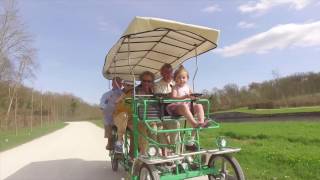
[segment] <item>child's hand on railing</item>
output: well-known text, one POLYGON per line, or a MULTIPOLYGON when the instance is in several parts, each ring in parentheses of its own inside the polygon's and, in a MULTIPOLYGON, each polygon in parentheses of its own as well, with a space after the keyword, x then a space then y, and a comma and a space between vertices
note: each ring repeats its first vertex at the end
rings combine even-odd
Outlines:
POLYGON ((200 98, 195 96, 190 95, 190 99, 194 101, 194 100, 198 100, 200 98))
POLYGON ((192 97, 188 94, 184 95, 182 99, 190 99, 192 97))

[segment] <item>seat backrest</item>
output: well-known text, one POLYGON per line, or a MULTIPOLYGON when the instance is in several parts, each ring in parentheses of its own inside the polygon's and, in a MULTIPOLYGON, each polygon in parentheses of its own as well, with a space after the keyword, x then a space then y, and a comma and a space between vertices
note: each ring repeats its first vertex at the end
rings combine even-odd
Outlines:
MULTIPOLYGON (((146 112, 146 115, 147 119, 152 118, 160 118, 161 114, 160 116, 160 110, 159 106, 155 105, 148 105, 146 112)), ((143 119, 144 108, 143 106, 139 106, 138 109, 138 115, 139 119, 143 119)))

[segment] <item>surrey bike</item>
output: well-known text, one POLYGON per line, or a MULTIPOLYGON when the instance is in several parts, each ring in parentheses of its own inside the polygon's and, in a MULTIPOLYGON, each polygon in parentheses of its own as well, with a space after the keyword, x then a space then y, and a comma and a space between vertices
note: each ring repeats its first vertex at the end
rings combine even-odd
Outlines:
MULTIPOLYGON (((240 148, 227 147, 226 139, 222 137, 216 137, 218 149, 206 149, 201 146, 201 141, 199 135, 200 131, 219 128, 219 124, 209 116, 210 104, 209 99, 201 98, 201 94, 193 94, 200 97, 194 100, 178 100, 170 99, 167 95, 159 94, 149 96, 137 95, 134 88, 132 97, 125 100, 131 105, 133 126, 133 132, 127 131, 124 138, 124 152, 120 153, 110 152, 112 167, 114 171, 118 171, 118 164, 122 165, 129 175, 130 179, 135 180, 154 180, 165 179, 176 180, 207 175, 209 180, 220 179, 233 179, 244 180, 244 174, 237 160, 234 158, 233 153, 239 152, 240 148), (180 102, 201 103, 205 108, 205 117, 210 120, 210 125, 206 128, 191 128, 187 126, 184 117, 175 117, 167 116, 164 112, 165 104, 180 102), (180 139, 174 144, 164 144, 143 134, 139 130, 139 126, 143 126, 150 133, 158 135, 162 135, 170 133, 179 133, 180 139), (176 129, 154 129, 149 123, 163 123, 177 120, 180 124, 180 128, 176 129), (185 146, 192 131, 196 131, 196 137, 194 141, 198 148, 194 151, 188 151, 185 146), (138 138, 141 137, 148 141, 147 154, 145 155, 139 154, 138 145, 138 138), (159 150, 162 148, 170 149, 174 154, 167 156, 161 156, 159 150), (129 143, 133 143, 133 160, 129 155, 129 143), (129 142, 129 136, 133 136, 133 142, 129 142)), ((193 57, 197 60, 198 55, 205 53, 217 47, 217 42, 219 35, 219 31, 210 28, 167 20, 155 18, 139 17, 135 17, 121 37, 108 53, 105 59, 103 70, 104 77, 110 80, 117 76, 135 83, 140 80, 138 75, 147 70, 155 74, 156 79, 160 79, 160 68, 163 64, 168 63, 175 69, 185 61, 193 57)), ((116 140, 116 133, 114 129, 113 133, 116 140)))

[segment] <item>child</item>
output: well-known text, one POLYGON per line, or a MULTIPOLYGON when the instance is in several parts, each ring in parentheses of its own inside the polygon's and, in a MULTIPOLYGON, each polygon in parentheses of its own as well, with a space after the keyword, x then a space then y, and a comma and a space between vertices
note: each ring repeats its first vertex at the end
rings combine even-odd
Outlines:
MULTIPOLYGON (((167 110, 170 115, 181 115, 185 117, 188 123, 189 122, 190 123, 192 127, 196 128, 203 127, 207 127, 209 122, 208 120, 204 121, 204 113, 203 106, 200 104, 193 104, 194 113, 195 113, 198 119, 198 122, 195 120, 190 109, 191 109, 191 103, 187 102, 179 102, 175 103, 172 103, 167 106, 167 110)), ((179 69, 175 71, 174 76, 175 85, 172 90, 171 97, 171 98, 176 99, 193 99, 196 97, 191 96, 192 91, 191 90, 187 83, 189 79, 189 75, 187 70, 182 66, 181 65, 179 69)), ((190 143, 190 144, 186 146, 191 146, 189 149, 193 150, 197 149, 192 141, 194 140, 195 136, 195 132, 193 132, 192 135, 190 143)), ((186 148, 188 151, 188 147, 186 148)))
POLYGON ((104 126, 105 132, 104 137, 108 139, 108 143, 107 144, 106 149, 109 150, 113 149, 112 138, 112 134, 113 119, 112 115, 115 108, 116 102, 116 101, 118 98, 122 93, 121 86, 122 88, 122 79, 118 77, 114 77, 112 81, 112 90, 109 91, 103 94, 100 101, 100 107, 103 112, 104 116, 104 126))

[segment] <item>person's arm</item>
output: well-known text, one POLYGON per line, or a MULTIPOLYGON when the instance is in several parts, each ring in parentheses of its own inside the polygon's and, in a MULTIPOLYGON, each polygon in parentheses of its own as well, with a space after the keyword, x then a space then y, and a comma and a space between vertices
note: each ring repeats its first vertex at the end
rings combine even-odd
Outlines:
POLYGON ((100 100, 100 105, 99 106, 102 111, 105 107, 105 103, 107 94, 106 92, 105 94, 103 94, 100 100))
POLYGON ((177 100, 181 99, 185 99, 189 98, 189 95, 179 96, 178 97, 178 93, 176 89, 173 89, 171 94, 171 98, 174 99, 179 99, 177 100))

